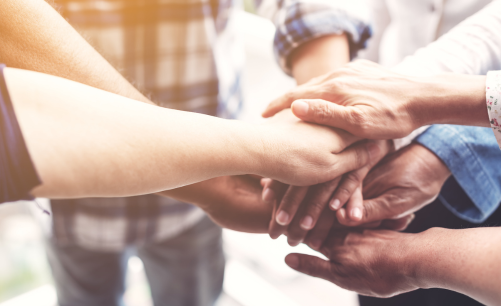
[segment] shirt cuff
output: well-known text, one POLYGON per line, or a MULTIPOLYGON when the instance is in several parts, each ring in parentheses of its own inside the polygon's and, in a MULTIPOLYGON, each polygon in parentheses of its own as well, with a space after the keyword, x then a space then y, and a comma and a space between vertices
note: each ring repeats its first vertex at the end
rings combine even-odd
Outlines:
POLYGON ((295 3, 284 9, 285 13, 278 23, 274 41, 275 55, 280 66, 286 73, 291 74, 288 58, 295 48, 309 41, 322 36, 346 33, 349 39, 351 59, 355 57, 359 50, 365 48, 367 41, 372 35, 371 29, 368 23, 358 18, 352 16, 342 9, 337 9, 325 4, 299 3, 295 3))
MULTIPOLYGON (((463 127, 458 127, 446 125, 433 125, 423 134, 418 137, 416 141, 435 153, 446 165, 454 176, 446 182, 440 194, 439 198, 446 207, 459 217, 473 223, 480 223, 486 220, 498 207, 501 197, 501 191, 499 185, 489 174, 489 169, 490 165, 482 159, 472 146, 475 141, 474 137, 479 134, 481 128, 463 127), (474 129, 469 137, 460 131, 464 128, 474 129)), ((485 142, 482 147, 477 149, 479 152, 487 150, 488 144, 485 142)))
POLYGON ((490 123, 498 144, 501 150, 501 128, 498 122, 501 122, 501 71, 489 71, 487 75, 486 86, 486 100, 488 112, 490 123))
POLYGON ((33 188, 41 184, 41 180, 39 178, 29 154, 8 93, 6 83, 3 76, 4 65, 0 65, 0 203, 22 200, 31 200, 34 198, 29 194, 33 188))

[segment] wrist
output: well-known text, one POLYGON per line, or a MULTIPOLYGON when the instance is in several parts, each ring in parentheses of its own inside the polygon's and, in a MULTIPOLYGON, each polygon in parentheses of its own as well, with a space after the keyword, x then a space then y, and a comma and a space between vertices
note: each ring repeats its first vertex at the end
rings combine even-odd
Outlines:
POLYGON ((451 124, 481 126, 489 126, 489 122, 485 99, 485 88, 486 76, 477 76, 454 74, 450 73, 438 75, 428 78, 419 78, 420 85, 420 90, 415 90, 411 108, 413 114, 417 119, 419 126, 434 124, 451 124))
POLYGON ((404 259, 408 262, 409 268, 407 272, 411 281, 416 288, 427 289, 438 287, 437 282, 441 282, 437 278, 437 267, 436 263, 439 262, 441 254, 436 248, 440 243, 441 238, 449 230, 442 228, 432 228, 417 234, 413 234, 412 243, 412 247, 408 248, 408 256, 404 259))
POLYGON ((311 79, 327 73, 344 65, 350 61, 349 43, 346 33, 339 35, 329 35, 316 38, 296 48, 289 57, 289 62, 292 72, 293 77, 295 78, 298 85, 304 84, 311 79))

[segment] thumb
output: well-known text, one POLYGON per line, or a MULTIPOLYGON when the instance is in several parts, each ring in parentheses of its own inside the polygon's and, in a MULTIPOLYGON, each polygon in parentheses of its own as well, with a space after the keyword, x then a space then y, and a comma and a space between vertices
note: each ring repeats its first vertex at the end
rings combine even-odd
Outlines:
POLYGON ((286 256, 285 261, 288 266, 295 270, 313 277, 318 277, 326 280, 331 281, 332 277, 331 272, 331 264, 330 262, 317 257, 308 255, 302 254, 293 253, 286 256))
POLYGON ((294 115, 300 119, 305 121, 342 129, 347 131, 353 134, 360 122, 357 122, 353 119, 351 107, 342 106, 325 100, 316 99, 310 100, 306 100, 297 100, 293 102, 291 107, 294 115))
POLYGON ((376 198, 363 201, 363 211, 361 219, 357 220, 353 220, 352 218, 349 218, 347 213, 343 213, 338 211, 337 216, 339 223, 346 226, 356 226, 382 220, 389 219, 393 219, 396 215, 394 211, 392 211, 392 207, 399 204, 394 203, 395 196, 386 193, 376 198))

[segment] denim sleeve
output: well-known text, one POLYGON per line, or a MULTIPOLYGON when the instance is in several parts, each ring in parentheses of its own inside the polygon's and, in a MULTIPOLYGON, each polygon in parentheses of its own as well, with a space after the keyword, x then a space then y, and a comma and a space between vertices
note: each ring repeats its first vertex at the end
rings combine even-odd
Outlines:
POLYGON ((274 49, 276 58, 280 66, 286 73, 290 73, 289 63, 287 61, 289 56, 297 47, 313 39, 326 35, 346 33, 349 39, 351 58, 355 57, 360 50, 366 47, 366 43, 372 34, 369 22, 335 5, 330 5, 323 3, 315 3, 315 1, 287 0, 280 0, 278 3, 278 12, 275 22, 277 29, 274 40, 274 49))
POLYGON ((497 208, 501 200, 501 172, 499 168, 501 160, 501 152, 491 129, 487 128, 446 125, 434 125, 415 140, 435 153, 445 163, 452 173, 452 177, 445 183, 439 197, 443 204, 460 218, 475 223, 480 223, 486 220, 497 208))

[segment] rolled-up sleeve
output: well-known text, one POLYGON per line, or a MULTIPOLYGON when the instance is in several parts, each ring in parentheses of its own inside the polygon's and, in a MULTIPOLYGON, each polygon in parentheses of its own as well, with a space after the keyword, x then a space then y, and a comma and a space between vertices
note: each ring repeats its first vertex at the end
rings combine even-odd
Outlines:
POLYGON ((357 9, 364 10, 363 1, 356 1, 347 7, 337 3, 340 1, 300 0, 265 0, 260 2, 261 7, 265 7, 268 12, 262 15, 272 18, 277 28, 274 41, 274 49, 276 58, 280 66, 286 73, 290 74, 290 68, 288 63, 288 59, 294 49, 311 40, 322 36, 346 33, 349 39, 351 56, 352 58, 357 54, 360 49, 365 48, 368 40, 371 36, 371 29, 368 20, 361 14, 357 14, 357 9), (270 13, 270 7, 274 7, 277 11, 270 13), (268 4, 272 1, 275 1, 275 6, 268 4))
POLYGON ((501 158, 501 152, 491 129, 487 128, 446 125, 433 125, 415 140, 435 153, 445 163, 452 173, 451 177, 444 185, 439 197, 443 204, 459 217, 465 220, 475 223, 480 223, 486 220, 498 207, 501 201, 501 173, 498 169, 501 158))
POLYGON ((34 198, 29 194, 32 189, 41 183, 28 151, 9 96, 5 80, 3 76, 4 65, 0 65, 0 203, 22 200, 30 200, 34 198))

